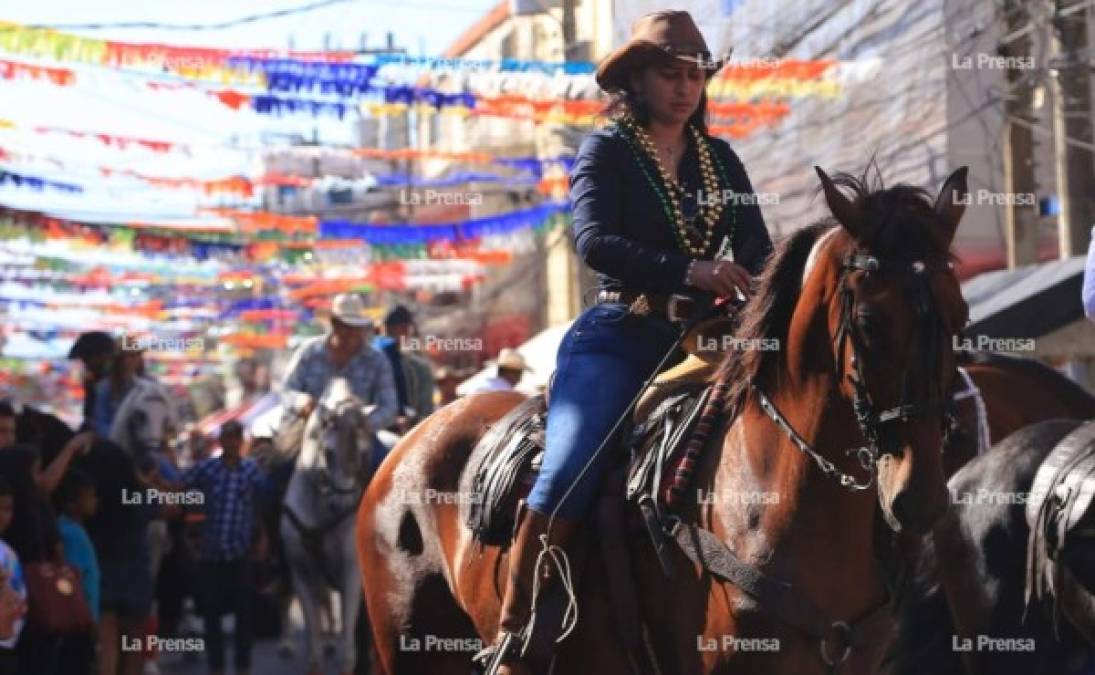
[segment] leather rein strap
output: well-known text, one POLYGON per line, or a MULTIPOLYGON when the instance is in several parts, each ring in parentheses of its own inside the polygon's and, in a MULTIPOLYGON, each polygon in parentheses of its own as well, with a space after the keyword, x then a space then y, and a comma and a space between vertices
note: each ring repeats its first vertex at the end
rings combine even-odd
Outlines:
POLYGON ((727 545, 709 530, 677 520, 669 533, 690 560, 711 574, 733 584, 758 602, 762 608, 805 635, 818 640, 821 658, 832 673, 849 656, 852 650, 884 641, 894 628, 888 600, 852 621, 833 620, 805 596, 790 585, 765 574, 758 568, 746 563, 736 556, 727 545))

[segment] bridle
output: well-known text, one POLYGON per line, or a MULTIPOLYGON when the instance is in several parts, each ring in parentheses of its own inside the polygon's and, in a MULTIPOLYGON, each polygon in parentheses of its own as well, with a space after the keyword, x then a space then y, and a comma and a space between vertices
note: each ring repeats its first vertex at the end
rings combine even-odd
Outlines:
MULTIPOLYGON (((352 476, 349 486, 339 483, 332 474, 329 463, 325 461, 322 470, 315 473, 313 481, 318 494, 325 497, 340 497, 359 494, 363 487, 365 482, 359 471, 349 472, 352 476)), ((321 413, 319 420, 321 438, 320 442, 322 446, 324 441, 322 437, 326 432, 328 425, 333 424, 340 425, 337 430, 340 435, 338 448, 335 453, 343 453, 343 448, 348 441, 342 435, 355 433, 354 429, 335 419, 329 419, 321 413)), ((344 412, 344 406, 340 406, 335 412, 335 416, 341 416, 344 412)), ((355 450, 360 451, 355 443, 355 450)), ((327 450, 322 448, 321 453, 327 450)))
POLYGON ((844 487, 855 492, 869 489, 876 481, 879 461, 884 454, 891 454, 894 450, 883 443, 882 436, 886 425, 914 418, 943 414, 944 426, 953 416, 954 403, 951 397, 939 395, 937 378, 938 368, 936 346, 942 330, 941 318, 931 290, 930 279, 932 274, 951 271, 954 265, 948 261, 937 262, 888 260, 860 253, 851 253, 843 258, 840 270, 840 321, 835 339, 838 354, 836 369, 838 381, 844 377, 844 348, 851 340, 851 361, 853 372, 847 376, 853 387, 853 411, 866 445, 846 450, 845 455, 855 455, 868 475, 864 482, 842 471, 810 445, 795 431, 786 418, 756 383, 751 385, 761 408, 802 452, 813 460, 825 475, 833 477, 844 487), (896 406, 880 410, 865 384, 863 353, 868 351, 861 334, 854 325, 855 295, 847 280, 850 273, 855 271, 899 276, 904 282, 903 287, 915 307, 918 329, 919 363, 905 363, 900 372, 902 399, 896 406), (925 373, 927 395, 920 399, 913 399, 908 374, 913 367, 925 373))

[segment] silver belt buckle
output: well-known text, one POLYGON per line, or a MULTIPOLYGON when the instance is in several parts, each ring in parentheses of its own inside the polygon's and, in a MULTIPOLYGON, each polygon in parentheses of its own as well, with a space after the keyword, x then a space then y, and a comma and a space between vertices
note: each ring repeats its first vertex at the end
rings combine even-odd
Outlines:
POLYGON ((686 321, 689 317, 685 315, 685 307, 689 305, 693 300, 690 296, 682 294, 673 294, 667 299, 666 312, 667 319, 673 323, 686 321))

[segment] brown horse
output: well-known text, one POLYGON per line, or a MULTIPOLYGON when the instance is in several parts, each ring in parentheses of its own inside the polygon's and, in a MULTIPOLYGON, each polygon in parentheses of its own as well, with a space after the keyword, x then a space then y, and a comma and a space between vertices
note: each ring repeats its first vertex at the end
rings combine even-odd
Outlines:
MULTIPOLYGON (((941 463, 944 397, 956 372, 951 340, 966 321, 967 308, 949 263, 949 248, 962 213, 967 174, 963 168, 948 179, 934 204, 923 190, 906 186, 872 190, 848 175, 834 181, 818 170, 833 219, 793 233, 780 244, 743 314, 742 339, 779 343, 780 350, 743 352, 719 371, 733 383, 728 406, 735 414, 723 425, 697 469, 696 487, 717 499, 685 508, 680 517, 711 531, 745 563, 792 586, 798 606, 811 606, 834 621, 829 636, 809 635, 789 626, 786 616, 689 562, 680 551, 673 551, 678 574, 667 579, 644 541, 633 545, 641 617, 661 673, 808 674, 831 672, 822 657, 838 663, 841 673, 873 673, 882 644, 857 645, 842 654, 842 621, 855 627, 862 616, 875 614, 886 599, 882 576, 873 560, 875 502, 892 528, 924 532, 943 514, 948 504, 941 463), (836 185, 852 188, 856 198, 848 199, 836 185)), ((513 393, 490 393, 454 402, 424 421, 390 453, 369 486, 358 513, 357 543, 370 619, 382 669, 388 675, 467 674, 471 654, 496 632, 501 590, 509 562, 506 551, 474 542, 461 517, 459 485, 472 449, 488 427, 522 399, 513 393)), ((578 590, 580 619, 574 632, 558 646, 554 673, 631 673, 627 655, 615 637, 604 562, 594 549, 586 560, 578 590)))
POLYGON ((955 412, 956 419, 947 436, 944 452, 944 471, 949 478, 975 456, 1022 427, 1054 418, 1095 419, 1095 396, 1058 371, 1037 361, 987 352, 960 352, 957 363, 963 368, 979 391, 981 403, 973 396, 964 394, 966 387, 960 380, 955 383, 959 391, 955 412), (984 418, 986 428, 981 433, 979 416, 984 418), (979 433, 988 437, 979 441, 979 433))

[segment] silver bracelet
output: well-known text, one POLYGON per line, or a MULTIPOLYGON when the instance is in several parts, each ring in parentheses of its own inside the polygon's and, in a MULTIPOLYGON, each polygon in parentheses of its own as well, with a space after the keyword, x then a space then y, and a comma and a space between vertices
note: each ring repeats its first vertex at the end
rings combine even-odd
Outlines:
POLYGON ((686 273, 684 279, 684 285, 689 287, 694 286, 692 276, 694 268, 697 261, 696 259, 691 259, 687 268, 686 273))

